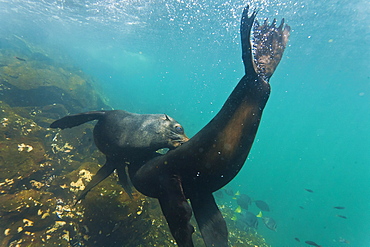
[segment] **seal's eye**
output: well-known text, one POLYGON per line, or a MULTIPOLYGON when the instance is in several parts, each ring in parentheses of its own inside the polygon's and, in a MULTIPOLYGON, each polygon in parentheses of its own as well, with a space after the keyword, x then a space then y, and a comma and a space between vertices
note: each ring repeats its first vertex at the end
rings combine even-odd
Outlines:
POLYGON ((175 125, 175 130, 179 133, 183 134, 184 132, 183 128, 181 126, 177 125, 176 127, 175 125))

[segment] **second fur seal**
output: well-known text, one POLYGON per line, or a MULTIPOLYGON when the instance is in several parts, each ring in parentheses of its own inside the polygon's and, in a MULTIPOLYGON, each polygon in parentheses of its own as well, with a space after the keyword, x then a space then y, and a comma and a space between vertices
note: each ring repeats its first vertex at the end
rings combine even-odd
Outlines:
POLYGON ((99 150, 106 155, 106 163, 100 169, 77 199, 77 202, 85 197, 88 192, 95 186, 111 174, 116 168, 121 185, 131 198, 132 194, 130 183, 126 173, 126 166, 131 165, 140 166, 149 160, 160 155, 156 151, 162 148, 174 149, 190 139, 185 134, 182 126, 177 121, 165 114, 136 114, 121 110, 114 110, 110 111, 95 111, 66 116, 54 122, 49 126, 52 128, 71 128, 93 120, 98 120, 94 128, 94 141, 99 150))

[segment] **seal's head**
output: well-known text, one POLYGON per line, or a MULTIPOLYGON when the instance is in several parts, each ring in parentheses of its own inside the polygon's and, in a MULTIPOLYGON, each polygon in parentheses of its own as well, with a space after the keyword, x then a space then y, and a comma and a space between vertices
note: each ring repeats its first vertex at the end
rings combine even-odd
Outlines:
POLYGON ((185 135, 183 127, 177 122, 177 121, 165 114, 164 114, 162 118, 164 126, 166 126, 167 127, 163 129, 163 133, 162 134, 167 138, 168 144, 168 148, 170 149, 174 149, 179 146, 188 141, 190 139, 185 135))

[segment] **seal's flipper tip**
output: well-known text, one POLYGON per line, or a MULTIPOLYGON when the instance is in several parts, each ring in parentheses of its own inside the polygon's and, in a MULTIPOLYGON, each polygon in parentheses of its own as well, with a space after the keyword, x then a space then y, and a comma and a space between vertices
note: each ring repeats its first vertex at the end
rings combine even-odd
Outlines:
POLYGON ((225 220, 220 212, 212 194, 210 193, 208 194, 199 194, 196 196, 190 198, 191 203, 194 214, 202 235, 203 239, 207 246, 228 247, 228 232, 225 220))
POLYGON ((242 22, 246 19, 248 18, 249 9, 249 5, 248 5, 243 9, 242 18, 242 22))
POLYGON ((274 18, 270 26, 271 27, 275 27, 277 22, 276 18, 274 18))
POLYGON ((284 26, 285 20, 286 19, 282 18, 281 22, 278 28, 280 30, 282 30, 283 26, 284 26))
POLYGON ((258 11, 255 9, 253 10, 251 15, 249 17, 249 5, 247 5, 243 10, 241 21, 241 31, 247 31, 251 29, 253 22, 256 16, 258 11))
POLYGON ((106 111, 91 111, 93 112, 88 112, 82 113, 66 116, 60 119, 53 122, 50 126, 50 128, 59 128, 63 129, 67 128, 71 128, 82 124, 93 120, 97 120, 104 116, 105 112, 106 111))

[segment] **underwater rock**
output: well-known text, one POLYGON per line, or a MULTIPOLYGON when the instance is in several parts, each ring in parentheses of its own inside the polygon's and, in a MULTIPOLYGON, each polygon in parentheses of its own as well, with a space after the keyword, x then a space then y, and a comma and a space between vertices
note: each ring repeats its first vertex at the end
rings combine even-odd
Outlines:
MULTIPOLYGON (((116 176, 110 176, 90 192, 82 202, 74 206, 76 195, 86 184, 90 176, 98 171, 99 167, 104 164, 105 158, 97 149, 92 138, 93 125, 88 123, 63 132, 47 128, 51 122, 68 114, 90 110, 111 109, 94 88, 94 83, 79 70, 61 66, 47 54, 19 37, 11 42, 0 43, 3 48, 0 52, 0 217, 0 246, 9 246, 77 246, 176 246, 157 201, 146 197, 135 191, 131 200, 117 182, 116 176), (14 58, 16 55, 25 61, 14 58), (12 43, 19 46, 12 48, 12 43)), ((262 239, 241 231, 229 224, 230 240, 236 246, 265 246, 262 239)), ((205 246, 197 229, 193 237, 196 246, 205 246)), ((234 212, 223 212, 226 217, 234 212)))
POLYGON ((32 106, 41 108, 46 106, 59 104, 72 113, 90 110, 105 109, 112 109, 108 105, 104 103, 101 97, 94 88, 94 82, 86 76, 79 70, 56 65, 49 56, 43 55, 39 52, 29 54, 26 59, 16 56, 17 52, 12 53, 8 51, 6 54, 0 54, 0 94, 2 101, 13 107, 27 107, 32 106))

